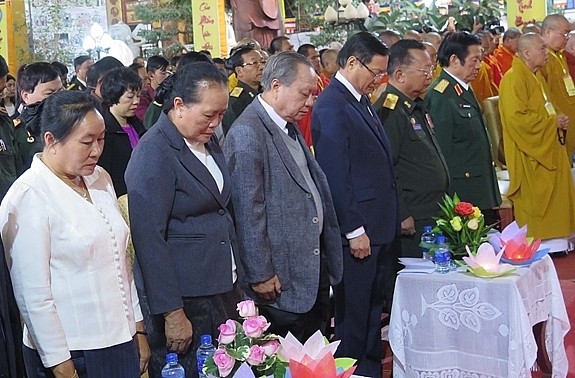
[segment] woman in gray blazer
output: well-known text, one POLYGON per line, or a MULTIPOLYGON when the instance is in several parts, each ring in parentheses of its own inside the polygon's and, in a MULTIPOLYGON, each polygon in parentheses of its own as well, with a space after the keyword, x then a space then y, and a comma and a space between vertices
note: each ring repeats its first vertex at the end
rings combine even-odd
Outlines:
POLYGON ((132 154, 125 176, 128 192, 131 229, 137 262, 141 271, 154 323, 154 330, 149 338, 152 354, 150 373, 151 377, 159 376, 166 352, 177 352, 188 377, 198 377, 195 354, 202 334, 211 334, 214 339, 218 335, 217 327, 230 316, 240 295, 234 289, 239 271, 239 259, 234 256, 235 230, 228 207, 230 199, 230 178, 221 149, 211 137, 226 111, 228 100, 227 79, 212 63, 202 62, 185 66, 175 74, 170 94, 164 104, 164 111, 155 125, 142 138, 132 154), (225 304, 233 304, 232 311, 226 311, 225 304))

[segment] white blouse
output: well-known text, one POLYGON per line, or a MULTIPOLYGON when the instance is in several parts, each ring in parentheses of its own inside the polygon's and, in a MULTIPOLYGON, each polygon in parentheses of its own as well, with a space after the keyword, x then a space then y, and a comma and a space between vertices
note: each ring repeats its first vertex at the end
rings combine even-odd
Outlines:
POLYGON ((0 206, 1 234, 17 302, 25 323, 23 340, 25 345, 38 350, 43 363, 48 368, 70 359, 70 350, 86 350, 103 348, 120 344, 131 340, 136 330, 134 323, 143 319, 126 249, 129 230, 120 212, 110 177, 104 169, 97 167, 93 174, 83 177, 93 203, 84 199, 48 169, 36 154, 31 167, 12 185, 0 206))

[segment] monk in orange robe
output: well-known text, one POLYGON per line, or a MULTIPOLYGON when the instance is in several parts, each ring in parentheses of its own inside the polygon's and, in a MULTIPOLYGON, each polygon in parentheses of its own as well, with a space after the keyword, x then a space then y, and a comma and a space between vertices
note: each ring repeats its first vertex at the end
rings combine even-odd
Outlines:
POLYGON ((499 64, 503 75, 511 68, 512 62, 516 52, 519 38, 522 34, 520 30, 515 28, 511 28, 504 32, 503 41, 501 45, 496 48, 493 55, 499 64))

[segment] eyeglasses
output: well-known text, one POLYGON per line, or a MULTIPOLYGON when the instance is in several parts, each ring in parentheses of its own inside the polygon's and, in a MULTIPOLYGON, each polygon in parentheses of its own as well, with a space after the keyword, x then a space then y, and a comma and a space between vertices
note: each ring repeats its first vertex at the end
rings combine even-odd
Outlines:
POLYGON ((565 38, 569 37, 570 31, 565 32, 561 32, 555 29, 550 28, 552 29, 551 30, 556 32, 558 34, 564 37, 565 38))
MULTIPOLYGON (((423 73, 426 77, 430 77, 433 75, 434 67, 432 66, 428 68, 412 68, 418 71, 423 73)), ((409 68, 408 66, 407 68, 409 68)))
POLYGON ((363 62, 361 60, 357 59, 357 61, 371 73, 375 80, 376 79, 381 79, 387 76, 387 72, 384 72, 377 74, 371 69, 363 62))
POLYGON ((246 62, 242 64, 241 63, 241 67, 251 66, 255 65, 259 65, 264 66, 267 62, 267 60, 260 60, 262 61, 246 62))

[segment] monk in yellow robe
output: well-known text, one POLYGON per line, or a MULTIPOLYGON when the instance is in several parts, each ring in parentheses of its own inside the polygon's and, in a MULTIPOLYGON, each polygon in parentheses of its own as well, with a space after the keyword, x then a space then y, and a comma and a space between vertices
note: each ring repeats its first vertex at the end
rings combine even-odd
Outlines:
POLYGON ((528 236, 542 239, 567 238, 575 232, 575 191, 565 145, 562 145, 558 138, 567 127, 569 119, 565 116, 558 114, 549 100, 548 88, 539 70, 549 58, 545 43, 539 34, 529 33, 520 37, 518 53, 512 64, 512 68, 502 79, 499 90, 500 101, 499 108, 503 126, 503 139, 505 147, 505 155, 510 178, 510 187, 507 195, 513 201, 516 220, 520 226, 528 225, 528 236))
POLYGON ((573 154, 575 151, 575 86, 574 81, 569 72, 568 65, 565 57, 562 52, 567 42, 570 30, 570 25, 568 21, 563 15, 553 14, 545 17, 542 27, 542 36, 548 47, 549 55, 549 62, 540 70, 545 79, 550 92, 549 94, 551 103, 555 106, 557 111, 564 114, 570 118, 571 129, 567 132, 567 149, 569 162, 571 162, 573 154))
POLYGON ((474 80, 470 84, 476 97, 478 102, 483 110, 483 103, 486 98, 498 95, 498 90, 494 83, 493 79, 493 75, 491 69, 488 64, 484 61, 482 61, 478 74, 474 80))

